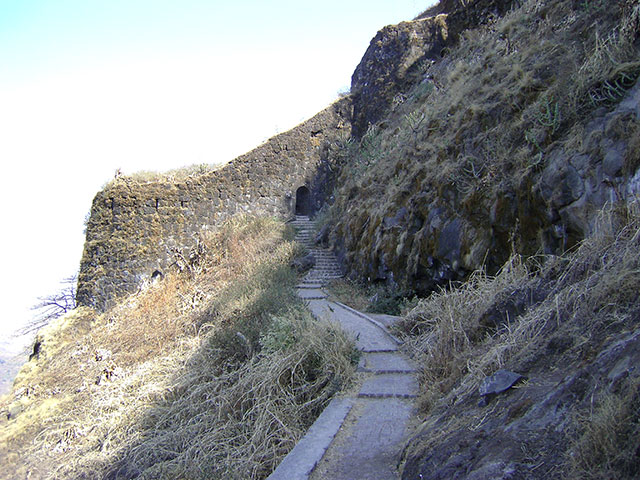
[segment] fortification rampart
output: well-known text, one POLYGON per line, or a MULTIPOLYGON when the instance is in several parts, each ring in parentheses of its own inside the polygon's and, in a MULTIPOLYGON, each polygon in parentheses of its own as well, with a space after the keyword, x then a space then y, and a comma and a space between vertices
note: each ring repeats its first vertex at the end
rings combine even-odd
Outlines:
POLYGON ((312 118, 289 131, 274 137, 255 149, 233 160, 220 169, 191 175, 184 180, 174 181, 168 176, 157 181, 142 182, 126 177, 117 178, 95 196, 87 226, 85 244, 78 281, 78 303, 101 310, 109 308, 118 297, 136 290, 146 280, 156 274, 165 272, 175 260, 175 249, 186 251, 193 246, 198 233, 237 213, 243 212, 288 218, 297 212, 311 213, 323 203, 331 178, 327 155, 328 145, 338 138, 350 136, 351 102, 347 97, 335 103, 312 118))

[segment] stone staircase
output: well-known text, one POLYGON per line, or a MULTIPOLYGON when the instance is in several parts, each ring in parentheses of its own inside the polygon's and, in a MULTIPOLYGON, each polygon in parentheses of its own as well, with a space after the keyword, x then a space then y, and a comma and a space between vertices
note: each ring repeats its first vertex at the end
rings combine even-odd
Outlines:
MULTIPOLYGON (((332 280, 344 277, 337 259, 331 250, 319 247, 315 245, 314 232, 315 223, 310 220, 308 216, 296 215, 296 218, 290 223, 296 230, 296 240, 307 248, 307 249, 314 257, 316 262, 313 268, 307 273, 298 286, 299 289, 316 290, 320 289, 332 280)), ((308 299, 314 298, 313 296, 302 297, 308 299)), ((321 297, 325 299, 326 295, 321 297)))
POLYGON ((304 244, 316 258, 316 265, 298 286, 298 293, 316 319, 340 325, 362 353, 356 383, 351 390, 333 399, 308 431, 267 480, 354 480, 358 479, 399 480, 397 467, 402 447, 412 430, 415 413, 414 402, 418 392, 417 372, 415 366, 399 349, 400 341, 390 334, 385 324, 390 317, 383 320, 358 311, 339 302, 330 301, 322 288, 328 281, 342 276, 337 260, 331 252, 315 247, 312 236, 313 224, 307 217, 298 216, 293 224, 298 230, 297 240, 304 244))

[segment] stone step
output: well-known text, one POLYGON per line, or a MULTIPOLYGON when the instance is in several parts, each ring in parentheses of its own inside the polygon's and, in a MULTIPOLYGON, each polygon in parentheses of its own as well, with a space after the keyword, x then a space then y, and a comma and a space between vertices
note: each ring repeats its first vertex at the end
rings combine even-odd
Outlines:
MULTIPOLYGON (((416 414, 411 401, 399 398, 387 398, 379 399, 361 398, 356 400, 352 409, 343 422, 342 427, 309 478, 313 480, 358 480, 362 479, 373 480, 398 480, 400 476, 397 467, 401 452, 409 430, 412 417, 416 414)), ((306 477, 297 477, 301 480, 306 477)), ((292 480, 296 477, 288 477, 292 480)))
POLYGON ((359 398, 413 398, 417 397, 418 389, 418 383, 415 375, 410 373, 386 373, 374 375, 364 382, 358 394, 359 398))
POLYGON ((370 352, 362 355, 358 368, 359 371, 379 374, 392 373, 416 373, 417 369, 405 356, 396 352, 370 352))
POLYGON ((310 474, 322 458, 340 429, 353 406, 354 400, 346 398, 334 398, 329 404, 310 428, 303 438, 285 458, 266 480, 297 480, 308 479, 310 474))
POLYGON ((415 366, 398 350, 398 340, 391 336, 384 326, 367 315, 336 302, 329 301, 323 287, 328 281, 342 277, 339 262, 330 251, 313 249, 312 253, 316 256, 316 264, 299 283, 297 292, 317 320, 337 322, 362 353, 358 370, 363 373, 358 376, 362 380, 358 393, 352 393, 348 399, 334 399, 305 436, 267 480, 309 480, 370 478, 380 480, 395 480, 399 477, 396 468, 397 456, 409 427, 410 418, 414 413, 413 400, 419 391, 415 366))
POLYGON ((298 292, 298 294, 302 299, 307 300, 318 300, 327 298, 329 296, 325 292, 320 289, 306 289, 298 292))

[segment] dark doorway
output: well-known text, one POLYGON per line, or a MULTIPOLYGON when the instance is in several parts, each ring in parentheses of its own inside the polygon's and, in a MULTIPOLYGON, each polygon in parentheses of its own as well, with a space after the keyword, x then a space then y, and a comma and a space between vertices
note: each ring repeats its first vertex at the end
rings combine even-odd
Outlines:
POLYGON ((305 186, 302 186, 296 190, 296 199, 295 214, 298 215, 307 215, 307 216, 311 214, 311 197, 309 189, 305 186))

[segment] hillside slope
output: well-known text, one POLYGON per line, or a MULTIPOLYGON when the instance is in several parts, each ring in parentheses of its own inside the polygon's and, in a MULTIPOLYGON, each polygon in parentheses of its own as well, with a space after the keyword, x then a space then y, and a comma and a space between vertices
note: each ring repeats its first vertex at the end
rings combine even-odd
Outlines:
POLYGON ((512 250, 525 254, 564 252, 592 232, 597 212, 607 202, 629 198, 638 193, 635 175, 640 161, 637 78, 640 73, 638 50, 638 5, 637 1, 593 2, 554 1, 492 2, 476 0, 449 13, 383 30, 372 44, 353 78, 354 128, 362 137, 333 144, 333 156, 343 165, 329 218, 330 240, 357 277, 384 282, 424 295, 451 280, 460 280, 482 266, 494 273, 507 260, 512 250), (357 123, 359 104, 372 105, 369 127, 357 123), (369 98, 375 79, 388 80, 392 86, 375 91, 384 98, 369 98), (419 37, 429 20, 440 33, 419 37), (458 24, 476 26, 453 35, 458 24), (404 34, 408 39, 403 51, 396 45, 404 34), (364 82, 362 68, 369 70, 364 82))
POLYGON ((633 0, 612 2, 543 0, 511 1, 446 2, 414 21, 384 30, 374 40, 353 80, 355 138, 333 145, 332 153, 341 167, 333 204, 322 214, 326 225, 321 239, 336 248, 356 281, 384 285, 396 295, 427 297, 409 304, 400 332, 410 353, 421 366, 421 427, 404 449, 401 463, 402 479, 638 478, 640 471, 638 456, 640 331, 637 300, 638 276, 640 129, 640 2, 633 0), (357 97, 370 95, 373 86, 381 97, 368 114, 356 112, 372 104, 357 97), (426 21, 433 27, 422 44, 415 41, 426 21), (411 32, 405 49, 397 48, 404 32, 411 32), (362 81, 362 68, 368 69, 368 81, 362 81))
POLYGON ((59 319, 39 333, 31 360, 21 369, 11 394, 0 401, 0 478, 8 479, 265 478, 305 431, 335 392, 348 382, 353 371, 354 347, 339 330, 314 322, 294 292, 296 277, 289 265, 298 250, 291 228, 273 219, 237 217, 203 235, 180 272, 170 273, 101 314, 84 306, 59 319))

